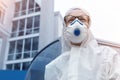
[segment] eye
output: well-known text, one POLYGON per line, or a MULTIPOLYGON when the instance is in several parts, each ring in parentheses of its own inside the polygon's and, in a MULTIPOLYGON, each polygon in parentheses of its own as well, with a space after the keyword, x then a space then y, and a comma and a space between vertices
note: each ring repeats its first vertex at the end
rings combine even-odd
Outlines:
POLYGON ((70 23, 74 21, 76 19, 74 18, 70 18, 68 21, 68 23, 70 23))
POLYGON ((87 19, 89 19, 85 16, 79 16, 78 19, 83 22, 87 22, 87 19))

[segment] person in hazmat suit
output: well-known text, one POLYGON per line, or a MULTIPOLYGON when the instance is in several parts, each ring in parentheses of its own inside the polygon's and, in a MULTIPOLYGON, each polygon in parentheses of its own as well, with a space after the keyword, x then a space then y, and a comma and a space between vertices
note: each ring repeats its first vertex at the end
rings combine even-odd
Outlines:
POLYGON ((89 28, 90 28, 90 26, 91 20, 89 15, 88 12, 83 9, 79 8, 71 8, 66 14, 64 18, 64 20, 65 24, 63 28, 62 43, 62 54, 48 64, 46 66, 45 73, 45 77, 44 75, 45 80, 120 80, 120 54, 116 52, 116 51, 109 47, 105 46, 98 45, 98 44, 91 32, 89 28))

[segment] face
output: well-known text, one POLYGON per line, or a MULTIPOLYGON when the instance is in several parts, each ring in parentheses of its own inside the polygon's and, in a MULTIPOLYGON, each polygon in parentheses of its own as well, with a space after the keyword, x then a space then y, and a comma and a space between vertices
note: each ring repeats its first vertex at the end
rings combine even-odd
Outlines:
POLYGON ((89 16, 86 15, 82 10, 76 9, 77 10, 72 10, 69 15, 65 16, 64 21, 65 19, 66 26, 67 26, 73 21, 77 18, 81 21, 88 27, 89 27, 89 16))

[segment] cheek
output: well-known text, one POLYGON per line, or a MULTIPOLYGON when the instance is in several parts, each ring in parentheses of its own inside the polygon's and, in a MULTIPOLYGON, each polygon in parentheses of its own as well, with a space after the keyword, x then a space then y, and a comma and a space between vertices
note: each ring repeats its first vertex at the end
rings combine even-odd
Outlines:
POLYGON ((71 23, 66 23, 66 27, 69 27, 67 26, 71 23))
POLYGON ((83 23, 89 28, 89 24, 86 22, 83 23))

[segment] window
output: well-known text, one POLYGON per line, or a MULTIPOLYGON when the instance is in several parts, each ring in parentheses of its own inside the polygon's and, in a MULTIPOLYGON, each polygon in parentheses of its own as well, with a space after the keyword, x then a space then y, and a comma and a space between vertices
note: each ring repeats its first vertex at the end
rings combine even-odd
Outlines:
POLYGON ((16 61, 17 59, 21 59, 22 57, 22 52, 23 44, 23 40, 17 40, 16 50, 15 57, 16 61))
POLYGON ((33 0, 29 0, 29 6, 28 11, 29 9, 28 13, 31 13, 40 11, 40 8, 38 4, 33 0))
POLYGON ((14 54, 15 52, 15 41, 11 41, 13 42, 10 42, 9 53, 10 54, 14 54))
POLYGON ((23 58, 30 58, 30 52, 25 52, 23 56, 23 58))
POLYGON ((39 37, 37 36, 35 37, 34 37, 23 39, 12 41, 10 41, 9 50, 8 56, 8 60, 16 60, 20 59, 31 58, 35 56, 38 52, 38 45, 39 37))
POLYGON ((28 18, 27 19, 27 29, 31 29, 32 28, 33 18, 34 17, 30 17, 28 18))
POLYGON ((41 10, 38 4, 36 2, 35 7, 35 12, 37 12, 41 10))
POLYGON ((27 3, 28 0, 21 0, 20 2, 16 2, 15 5, 15 12, 14 16, 16 17, 24 15, 26 15, 27 3))
POLYGON ((18 20, 14 21, 13 22, 12 30, 11 37, 16 37, 17 36, 18 24, 18 20))
POLYGON ((34 19, 34 25, 35 29, 37 27, 39 27, 40 20, 40 16, 38 15, 39 16, 35 16, 34 19))
POLYGON ((38 44, 39 37, 35 37, 33 38, 32 47, 32 55, 30 56, 34 57, 35 57, 35 56, 38 52, 38 46, 39 42, 38 44))
POLYGON ((29 66, 30 66, 30 62, 22 62, 20 63, 16 63, 6 64, 6 69, 9 70, 28 70, 29 66))
POLYGON ((18 19, 17 21, 13 21, 13 25, 12 32, 16 32, 18 27, 18 19))
POLYGON ((27 70, 29 68, 30 62, 24 62, 22 68, 22 70, 27 70))
POLYGON ((26 13, 27 4, 27 0, 22 0, 22 6, 21 15, 25 15, 26 13))
POLYGON ((24 34, 25 23, 25 19, 21 19, 19 22, 19 31, 18 36, 23 36, 24 34))
POLYGON ((8 56, 8 60, 14 60, 14 54, 9 54, 8 56))
POLYGON ((15 12, 14 16, 16 17, 20 15, 20 10, 21 2, 16 2, 15 5, 15 12))
POLYGON ((20 6, 21 2, 16 2, 15 5, 15 12, 19 12, 20 10, 20 6))
POLYGON ((19 63, 15 63, 14 66, 14 70, 20 70, 21 64, 19 63))
POLYGON ((22 52, 23 42, 23 40, 18 40, 17 43, 16 53, 18 53, 22 52))
POLYGON ((16 47, 15 48, 16 42, 17 41, 11 41, 10 43, 8 56, 8 60, 14 60, 14 55, 16 47))
POLYGON ((31 49, 31 38, 27 38, 29 39, 25 39, 25 46, 24 51, 27 52, 25 51, 30 51, 31 49))
POLYGON ((33 16, 25 18, 18 20, 13 21, 13 25, 12 25, 12 32, 11 32, 11 37, 18 37, 18 36, 30 35, 31 34, 39 33, 39 26, 40 26, 40 15, 33 16), (25 28, 26 28, 26 29, 25 28), (26 31, 25 31, 26 30, 26 31))
POLYGON ((34 28, 33 32, 36 33, 40 32, 39 31, 40 21, 40 15, 38 15, 34 17, 34 28))
POLYGON ((7 64, 6 66, 8 70, 12 70, 13 68, 13 64, 7 64))
POLYGON ((34 37, 33 40, 32 46, 32 50, 38 50, 38 37, 34 37))
POLYGON ((26 34, 26 35, 31 34, 32 34, 32 30, 33 22, 33 17, 29 17, 28 19, 27 17, 27 22, 26 31, 27 29, 26 34))
POLYGON ((29 14, 40 11, 41 8, 39 6, 35 1, 36 0, 22 0, 20 1, 15 3, 15 12, 14 16, 16 17, 24 15, 29 14))
POLYGON ((25 19, 21 19, 19 23, 19 28, 20 32, 22 30, 24 30, 25 23, 25 19))
POLYGON ((25 39, 25 46, 24 51, 23 58, 30 58, 30 53, 32 44, 31 46, 31 38, 27 38, 29 39, 25 39))
POLYGON ((29 9, 28 13, 33 13, 34 11, 34 0, 29 0, 29 4, 28 11, 29 9))

